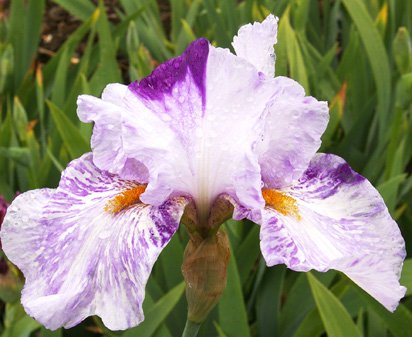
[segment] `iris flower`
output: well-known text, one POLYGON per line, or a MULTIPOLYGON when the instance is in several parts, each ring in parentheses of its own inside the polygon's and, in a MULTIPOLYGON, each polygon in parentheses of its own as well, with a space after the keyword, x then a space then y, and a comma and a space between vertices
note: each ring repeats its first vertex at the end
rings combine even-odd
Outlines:
POLYGON ((100 98, 87 95, 79 95, 77 112, 81 121, 95 124, 91 141, 92 152, 72 161, 64 171, 57 189, 47 188, 29 191, 18 196, 8 209, 1 232, 3 247, 7 255, 24 273, 26 281, 21 300, 27 313, 49 328, 72 327, 91 315, 99 315, 107 327, 113 330, 126 329, 139 324, 144 318, 142 307, 146 284, 153 265, 178 228, 183 214, 188 213, 191 220, 186 223, 192 234, 204 238, 215 235, 220 224, 228 214, 235 220, 248 219, 260 225, 260 249, 268 266, 283 264, 295 271, 335 269, 342 272, 392 312, 406 291, 398 282, 405 253, 404 242, 397 225, 390 215, 379 193, 365 178, 353 171, 345 161, 336 155, 317 153, 329 118, 327 103, 306 95, 301 85, 287 77, 274 77, 275 48, 278 19, 271 14, 263 22, 242 26, 233 41, 234 55, 227 49, 217 48, 202 38, 191 43, 183 54, 160 65, 147 77, 130 85, 108 84, 100 98))

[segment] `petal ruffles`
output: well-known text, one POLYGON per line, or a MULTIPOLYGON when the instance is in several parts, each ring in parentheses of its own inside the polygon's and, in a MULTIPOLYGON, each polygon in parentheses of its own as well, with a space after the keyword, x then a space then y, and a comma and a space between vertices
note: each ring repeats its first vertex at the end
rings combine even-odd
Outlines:
POLYGON ((335 269, 341 271, 390 310, 394 311, 405 292, 405 288, 399 285, 399 277, 405 255, 404 241, 397 225, 390 215, 380 195, 367 180, 352 170, 344 160, 334 155, 317 154, 297 184, 280 192, 288 203, 288 207, 280 205, 281 197, 276 198, 278 204, 266 207, 262 214, 261 225, 261 247, 262 253, 269 266, 284 263, 293 270, 302 271, 313 269, 320 271, 335 269))
POLYGON ((63 173, 59 186, 56 190, 44 189, 26 192, 17 197, 10 207, 3 224, 1 232, 3 248, 10 260, 22 270, 26 278, 26 284, 22 294, 22 302, 27 312, 51 330, 61 326, 72 327, 90 315, 99 315, 107 327, 113 330, 127 329, 140 323, 143 319, 142 305, 144 298, 145 286, 153 265, 162 250, 175 232, 187 201, 183 198, 170 199, 159 207, 149 206, 138 202, 138 194, 134 194, 135 183, 123 180, 114 175, 100 171, 93 165, 91 153, 72 162, 63 173), (124 208, 109 209, 113 202, 124 203, 124 208))
POLYGON ((232 44, 237 56, 242 57, 255 66, 258 71, 260 71, 269 77, 273 77, 275 68, 275 59, 274 46, 277 42, 277 38, 278 18, 270 14, 262 23, 258 22, 252 24, 248 24, 241 27, 238 32, 238 35, 234 37, 232 44))
POLYGON ((260 169, 254 147, 263 126, 264 115, 275 90, 275 85, 245 60, 232 54, 228 50, 212 47, 204 38, 193 42, 182 55, 161 65, 150 75, 138 83, 131 84, 128 88, 111 86, 106 89, 103 100, 88 96, 80 96, 78 103, 78 114, 82 121, 95 123, 92 145, 95 163, 101 169, 122 175, 126 164, 138 166, 143 163, 148 173, 148 188, 142 196, 143 201, 150 204, 159 205, 172 194, 188 194, 192 196, 201 212, 208 214, 208 207, 220 193, 233 193, 242 204, 255 208, 264 205, 260 193, 260 169))
POLYGON ((261 168, 262 179, 267 187, 280 188, 288 186, 298 179, 306 169, 321 144, 321 136, 326 128, 329 118, 327 102, 317 101, 314 97, 306 96, 303 87, 294 80, 284 77, 277 77, 272 80, 275 88, 274 96, 269 106, 262 136, 257 146, 257 151, 261 168))

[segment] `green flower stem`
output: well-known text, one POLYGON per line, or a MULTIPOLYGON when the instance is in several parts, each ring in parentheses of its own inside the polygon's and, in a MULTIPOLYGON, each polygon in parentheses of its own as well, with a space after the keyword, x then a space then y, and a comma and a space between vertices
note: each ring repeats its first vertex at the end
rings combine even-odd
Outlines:
POLYGON ((186 322, 185 328, 183 332, 182 337, 196 337, 200 328, 201 324, 193 322, 188 319, 186 322))

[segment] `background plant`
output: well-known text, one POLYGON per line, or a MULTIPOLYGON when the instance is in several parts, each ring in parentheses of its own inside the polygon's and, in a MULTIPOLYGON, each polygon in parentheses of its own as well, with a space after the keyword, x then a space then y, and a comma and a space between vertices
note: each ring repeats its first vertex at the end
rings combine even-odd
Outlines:
MULTIPOLYGON (((14 0, 0 3, 0 192, 9 202, 17 191, 56 186, 62 170, 69 161, 90 150, 91 125, 79 123, 76 113, 76 98, 81 92, 99 96, 106 83, 129 82, 146 76, 158 64, 182 52, 190 41, 202 36, 219 46, 230 48, 232 37, 242 24, 262 20, 270 12, 280 17, 275 75, 287 75, 299 81, 312 96, 329 101, 331 121, 323 139, 322 151, 335 153, 344 157, 352 167, 372 181, 382 194, 393 217, 399 222, 409 253, 412 248, 412 48, 410 34, 412 30, 412 2, 392 0, 326 0, 322 1, 216 0, 127 0, 96 2, 88 0, 14 0), (48 37, 45 28, 47 15, 56 4, 68 12, 75 28, 55 50, 48 50, 41 46, 48 37)), ((228 272, 228 286, 219 304, 201 329, 200 336, 238 337, 267 336, 295 337, 338 336, 392 337, 412 336, 412 261, 410 252, 405 263, 401 282, 410 289, 395 314, 391 314, 343 275, 336 272, 299 274, 280 266, 268 269, 260 255, 258 226, 229 221, 224 225, 231 241, 232 256, 228 272)), ((145 306, 146 321, 140 326, 122 333, 107 331, 98 318, 92 318, 70 330, 47 331, 25 314, 18 300, 22 282, 20 273, 10 265, 8 271, 0 270, 1 337, 120 336, 180 336, 186 317, 186 305, 180 268, 187 235, 182 228, 157 261, 148 285, 145 306)), ((66 15, 63 24, 68 24, 66 15)))

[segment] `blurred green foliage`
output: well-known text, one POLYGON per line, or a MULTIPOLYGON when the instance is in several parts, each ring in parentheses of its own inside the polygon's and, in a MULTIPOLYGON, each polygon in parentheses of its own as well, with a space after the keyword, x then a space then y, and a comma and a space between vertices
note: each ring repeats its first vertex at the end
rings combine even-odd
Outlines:
MULTIPOLYGON (((287 75, 299 81, 312 96, 329 101, 331 121, 323 139, 322 151, 335 153, 344 157, 352 167, 372 181, 382 194, 393 217, 398 221, 410 252, 412 248, 412 51, 411 43, 412 21, 412 1, 384 0, 327 0, 321 1, 287 0, 174 0, 157 2, 153 0, 120 0, 115 10, 117 21, 109 20, 103 3, 95 4, 89 0, 53 0, 81 21, 78 27, 46 62, 40 62, 38 50, 46 4, 44 0, 11 0, 8 15, 0 15, 0 194, 11 200, 16 191, 56 186, 62 170, 69 161, 88 151, 92 126, 79 123, 76 113, 76 98, 81 92, 99 96, 106 83, 125 82, 142 78, 158 64, 182 52, 190 41, 202 35, 218 46, 231 48, 231 41, 241 24, 263 20, 270 12, 280 17, 275 75, 287 75)), ((305 337, 330 336, 401 337, 412 336, 412 261, 410 253, 404 267, 401 282, 408 287, 407 296, 394 314, 390 313, 343 275, 336 272, 299 274, 289 271, 283 265, 267 269, 259 251, 258 227, 248 222, 228 221, 225 226, 231 240, 232 250, 227 289, 220 302, 200 331, 200 336, 250 337, 255 336, 305 337)), ((18 300, 22 282, 19 271, 11 266, 8 274, 0 276, 1 320, 0 337, 24 337, 31 336, 52 337, 123 336, 164 337, 180 335, 187 317, 180 267, 187 234, 181 229, 158 260, 148 284, 145 305, 146 319, 142 325, 125 332, 111 332, 104 327, 98 318, 90 318, 74 329, 49 332, 25 314, 18 300)))

